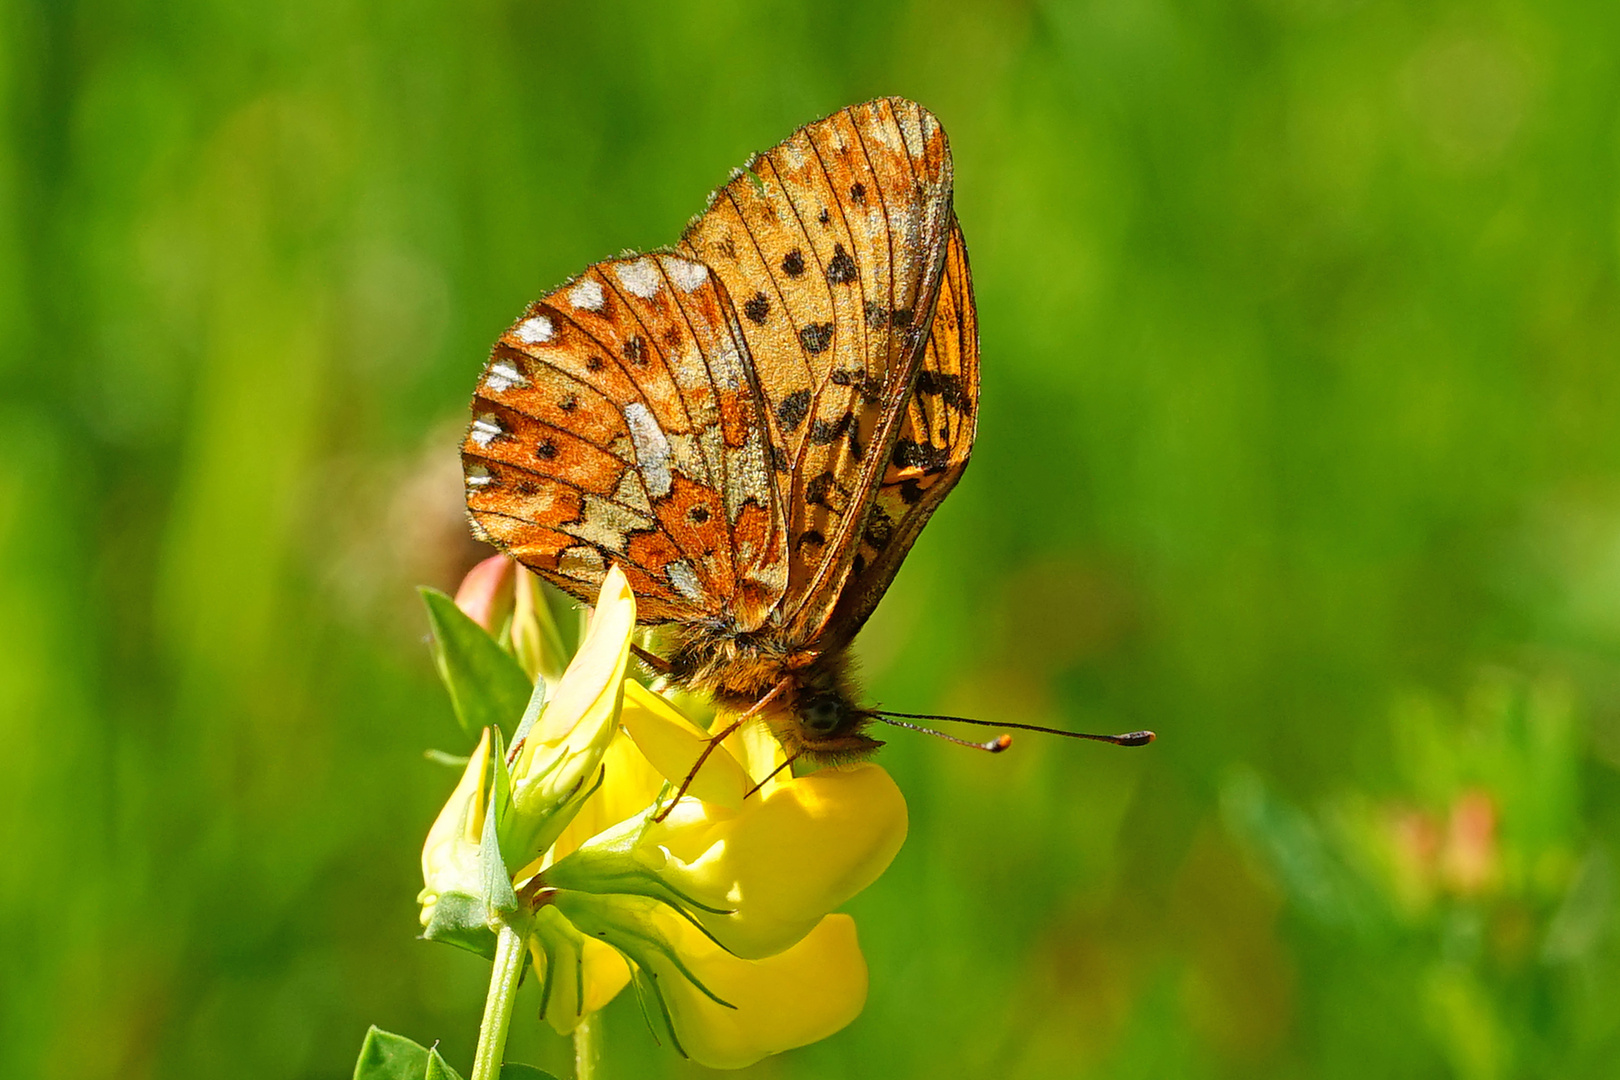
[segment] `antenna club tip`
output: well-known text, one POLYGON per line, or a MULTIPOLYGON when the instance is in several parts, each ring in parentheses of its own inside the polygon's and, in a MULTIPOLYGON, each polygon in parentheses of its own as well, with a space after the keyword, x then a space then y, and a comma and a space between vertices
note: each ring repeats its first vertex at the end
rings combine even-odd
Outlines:
POLYGON ((1129 746, 1140 746, 1149 744, 1156 740, 1156 735, 1153 731, 1145 730, 1131 733, 1121 737, 1122 744, 1129 746))
POLYGON ((991 743, 988 748, 997 753, 1004 751, 1011 747, 1013 740, 1011 735, 1004 733, 991 743))

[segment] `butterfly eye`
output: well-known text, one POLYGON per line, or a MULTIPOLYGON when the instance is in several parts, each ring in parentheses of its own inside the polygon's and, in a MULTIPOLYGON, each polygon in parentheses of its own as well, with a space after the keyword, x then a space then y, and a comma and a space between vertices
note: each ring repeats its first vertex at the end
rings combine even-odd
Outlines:
POLYGON ((829 733, 838 726, 841 718, 841 711, 836 701, 829 697, 819 697, 810 701, 801 714, 801 722, 811 730, 820 733, 829 733))

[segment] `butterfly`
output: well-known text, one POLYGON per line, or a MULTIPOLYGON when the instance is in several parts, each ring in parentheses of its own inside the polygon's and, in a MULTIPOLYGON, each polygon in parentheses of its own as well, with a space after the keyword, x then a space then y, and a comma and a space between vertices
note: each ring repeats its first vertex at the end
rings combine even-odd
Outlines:
POLYGON ((965 241, 954 211, 952 161, 945 133, 934 115, 910 100, 888 97, 849 107, 808 125, 732 173, 672 248, 601 261, 533 303, 495 344, 476 389, 462 454, 468 511, 475 532, 563 590, 587 602, 615 563, 628 575, 643 623, 671 626, 669 655, 648 658, 679 685, 707 694, 729 712, 763 717, 789 757, 824 763, 859 759, 882 745, 864 730, 878 713, 859 707, 849 645, 880 601, 927 520, 961 477, 974 444, 979 394, 977 322, 965 241))

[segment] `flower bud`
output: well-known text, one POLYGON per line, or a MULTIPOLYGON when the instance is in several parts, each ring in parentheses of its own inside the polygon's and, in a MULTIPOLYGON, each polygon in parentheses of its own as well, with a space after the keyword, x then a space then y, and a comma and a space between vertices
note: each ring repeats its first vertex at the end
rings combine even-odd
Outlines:
POLYGON ((498 635, 505 620, 512 607, 512 599, 509 588, 517 565, 509 555, 499 554, 480 561, 464 577, 455 594, 455 605, 492 636, 498 635))
POLYGON ((459 782, 428 833, 422 856, 424 886, 417 899, 422 904, 421 923, 431 929, 436 919, 481 926, 483 919, 481 844, 488 801, 492 734, 485 728, 480 743, 470 757, 459 782))

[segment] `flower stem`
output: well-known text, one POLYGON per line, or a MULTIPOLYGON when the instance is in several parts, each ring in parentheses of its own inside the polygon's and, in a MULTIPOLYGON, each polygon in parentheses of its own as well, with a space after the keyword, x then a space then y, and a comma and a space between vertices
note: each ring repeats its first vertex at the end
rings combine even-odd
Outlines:
POLYGON ((575 1080, 594 1080, 600 1048, 599 1012, 586 1013, 576 1028, 573 1035, 575 1051, 575 1080))
POLYGON ((525 957, 525 937, 516 929, 503 923, 500 927, 492 972, 471 1080, 498 1080, 509 1027, 525 957))

